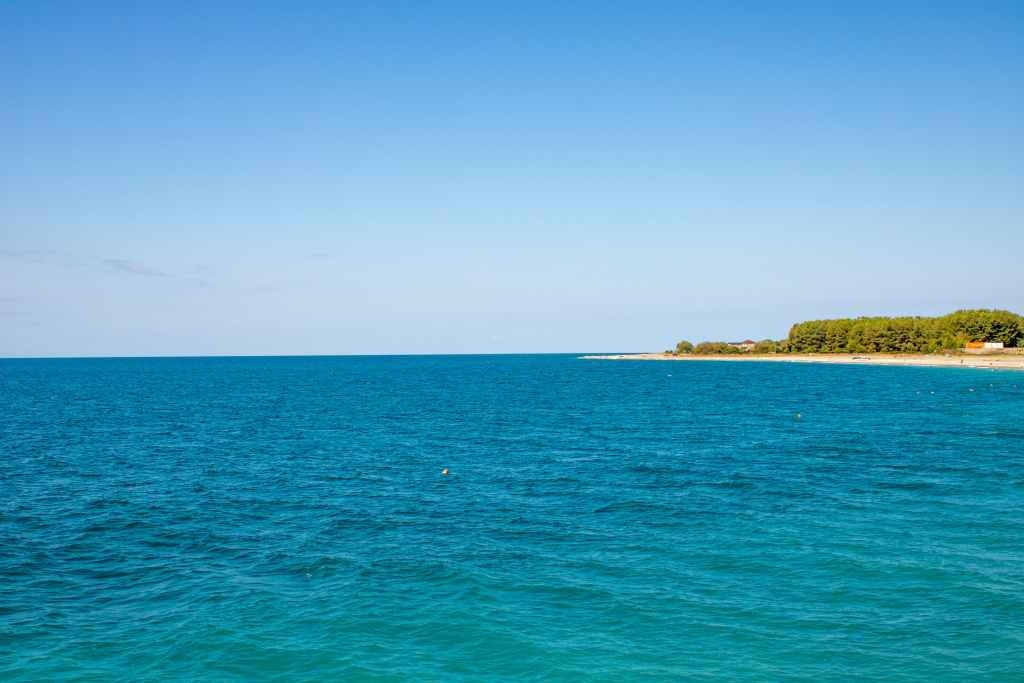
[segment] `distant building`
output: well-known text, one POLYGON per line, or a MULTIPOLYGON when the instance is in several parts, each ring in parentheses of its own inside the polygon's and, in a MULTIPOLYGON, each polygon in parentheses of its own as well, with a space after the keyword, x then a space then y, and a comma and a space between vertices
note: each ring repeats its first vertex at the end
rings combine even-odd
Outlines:
POLYGON ((728 343, 729 346, 741 349, 742 350, 747 351, 754 350, 755 342, 751 340, 747 340, 740 342, 734 342, 728 343))
POLYGON ((966 349, 1000 349, 1004 348, 1003 342, 966 342, 966 349))

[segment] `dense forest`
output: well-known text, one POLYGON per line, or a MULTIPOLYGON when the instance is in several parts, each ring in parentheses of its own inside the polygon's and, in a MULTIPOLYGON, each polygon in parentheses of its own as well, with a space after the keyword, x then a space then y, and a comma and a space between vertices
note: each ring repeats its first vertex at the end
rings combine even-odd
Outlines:
MULTIPOLYGON (((889 318, 877 317, 808 321, 793 325, 787 339, 777 342, 766 340, 755 345, 753 353, 926 353, 964 348, 965 342, 1002 342, 1007 347, 1024 347, 1024 317, 1007 311, 981 309, 961 311, 936 318, 914 317, 889 318)), ((738 349, 721 342, 703 342, 694 346, 682 341, 677 347, 676 353, 692 353, 701 355, 743 353, 738 349)))
POLYGON ((865 318, 812 321, 795 324, 791 329, 787 341, 787 351, 798 353, 925 352, 962 348, 967 341, 990 342, 1003 342, 1006 347, 1024 346, 1024 317, 1005 311, 976 310, 962 311, 936 318, 909 317, 897 318, 865 318))

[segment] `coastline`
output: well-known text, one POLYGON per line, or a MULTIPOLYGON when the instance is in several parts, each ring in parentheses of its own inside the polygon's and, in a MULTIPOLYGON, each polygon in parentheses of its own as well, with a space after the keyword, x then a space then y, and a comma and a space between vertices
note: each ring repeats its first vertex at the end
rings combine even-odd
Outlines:
POLYGON ((912 366, 927 367, 949 367, 1024 370, 1024 356, 1018 355, 936 356, 929 354, 901 354, 897 355, 873 354, 858 355, 848 354, 806 354, 798 355, 776 354, 740 355, 712 355, 706 356, 659 354, 637 354, 589 355, 579 357, 583 359, 619 360, 755 362, 827 363, 912 366))

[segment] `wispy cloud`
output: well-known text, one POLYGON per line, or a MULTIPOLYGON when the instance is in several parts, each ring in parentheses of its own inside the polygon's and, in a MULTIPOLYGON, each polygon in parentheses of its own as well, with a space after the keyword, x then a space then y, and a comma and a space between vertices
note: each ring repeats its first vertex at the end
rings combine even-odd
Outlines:
POLYGON ((146 277, 150 277, 165 278, 198 286, 205 287, 211 287, 212 285, 204 279, 191 277, 184 277, 154 270, 123 259, 99 258, 95 259, 105 265, 116 270, 146 277))
POLYGON ((51 264, 82 266, 90 266, 88 262, 80 257, 74 256, 51 250, 0 250, 0 256, 7 257, 30 263, 51 264))
POLYGON ((139 275, 157 277, 172 277, 170 275, 140 266, 131 262, 119 259, 99 258, 97 260, 117 270, 123 271, 139 275))
MULTIPOLYGON (((204 287, 211 286, 206 280, 192 277, 183 277, 155 270, 125 259, 103 257, 95 256, 89 257, 50 250, 0 250, 0 257, 16 259, 24 262, 31 263, 92 268, 108 268, 118 271, 146 277, 165 278, 204 287)), ((196 267, 202 272, 206 267, 196 267)))

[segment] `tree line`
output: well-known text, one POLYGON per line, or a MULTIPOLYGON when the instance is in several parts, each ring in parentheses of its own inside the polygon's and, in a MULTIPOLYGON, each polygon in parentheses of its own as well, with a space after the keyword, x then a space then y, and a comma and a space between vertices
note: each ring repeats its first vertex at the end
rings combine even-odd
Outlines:
MULTIPOLYGON (((980 309, 976 310, 962 310, 940 317, 864 317, 852 319, 815 320, 794 324, 785 340, 776 341, 765 340, 756 344, 752 353, 927 353, 964 348, 965 342, 1002 342, 1007 347, 1024 347, 1024 317, 1007 311, 980 309)), ((720 354, 738 354, 747 352, 723 342, 702 342, 694 346, 686 341, 678 343, 674 353, 703 355, 720 354)))

